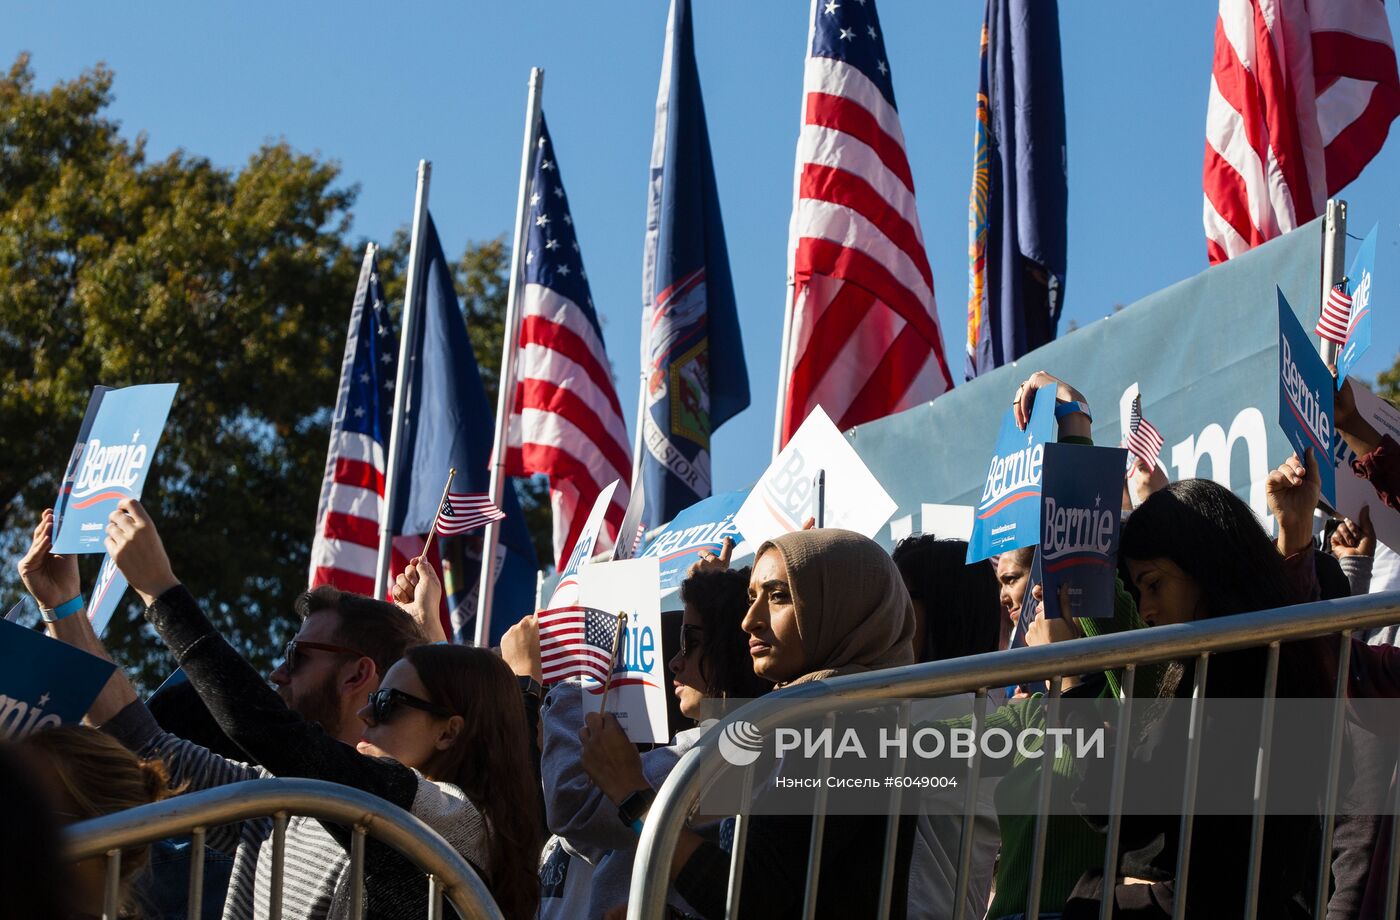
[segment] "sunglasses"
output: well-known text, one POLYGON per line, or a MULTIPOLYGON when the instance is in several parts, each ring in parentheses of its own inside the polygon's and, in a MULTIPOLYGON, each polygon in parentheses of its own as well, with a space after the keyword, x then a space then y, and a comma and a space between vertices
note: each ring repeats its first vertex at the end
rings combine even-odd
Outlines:
POLYGON ((288 642, 285 648, 284 662, 287 676, 291 676, 301 661, 304 651, 308 650, 323 651, 353 656, 357 658, 366 656, 362 652, 346 647, 303 640, 293 640, 288 642))
POLYGON ((686 659, 699 645, 698 639, 691 637, 703 633, 703 627, 696 624, 683 624, 680 628, 679 656, 686 659))
POLYGON ((447 709, 400 690, 392 688, 382 688, 369 694, 368 700, 373 719, 377 723, 387 722, 393 718, 393 714, 399 705, 405 705, 445 719, 453 714, 447 709))

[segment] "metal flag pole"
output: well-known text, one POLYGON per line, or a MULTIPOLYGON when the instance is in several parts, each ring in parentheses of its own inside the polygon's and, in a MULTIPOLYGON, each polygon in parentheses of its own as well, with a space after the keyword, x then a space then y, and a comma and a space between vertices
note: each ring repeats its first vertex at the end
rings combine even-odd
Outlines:
POLYGON ((426 558, 432 539, 435 535, 442 512, 443 506, 447 499, 456 470, 455 467, 449 469, 449 474, 441 496, 438 507, 424 544, 423 558, 426 558))
POLYGON ((420 320, 417 302, 421 285, 422 260, 421 249, 427 223, 427 205, 431 173, 431 161, 419 160, 418 169, 403 313, 400 319, 400 341, 386 472, 383 511, 380 522, 380 538, 375 579, 375 597, 381 599, 386 596, 388 572, 391 554, 393 508, 399 487, 399 472, 404 444, 403 419, 407 404, 407 395, 410 367, 418 358, 412 350, 417 340, 416 325, 420 320))
POLYGON ((814 500, 814 523, 816 528, 825 528, 826 478, 826 470, 823 468, 818 470, 814 477, 813 488, 814 500))
MULTIPOLYGON (((791 224, 795 220, 800 200, 800 190, 802 167, 800 159, 794 156, 793 203, 789 243, 787 253, 787 282, 784 312, 784 318, 771 458, 776 458, 782 446, 782 431, 790 377, 792 369, 790 352, 795 344, 792 340, 792 326, 795 309, 795 242, 792 238, 791 224)), ((819 0, 811 0, 807 44, 804 50, 804 61, 811 53, 819 0)), ((806 120, 806 89, 804 85, 799 123, 799 137, 806 120)))
MULTIPOLYGON (((1325 309, 1331 289, 1342 280, 1344 270, 1347 212, 1347 202, 1340 199, 1329 199, 1326 208, 1323 231, 1320 309, 1325 309)), ((1319 351, 1326 365, 1335 365, 1338 357, 1339 346, 1319 336, 1319 351)))
MULTIPOLYGON (((497 508, 504 507, 503 495, 507 482, 505 468, 509 420, 514 400, 524 265, 524 251, 527 239, 529 198, 534 152, 540 134, 541 106, 544 71, 538 67, 530 69, 516 219, 512 251, 506 315, 503 334, 502 354, 489 485, 490 499, 497 508)), ((503 521, 491 521, 487 525, 483 539, 474 642, 480 648, 489 644, 491 615, 495 583, 495 563, 503 521)))

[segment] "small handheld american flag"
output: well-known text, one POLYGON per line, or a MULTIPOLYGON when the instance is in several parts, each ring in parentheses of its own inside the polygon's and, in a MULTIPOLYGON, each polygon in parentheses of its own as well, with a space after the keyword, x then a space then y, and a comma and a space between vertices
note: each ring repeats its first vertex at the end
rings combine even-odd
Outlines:
POLYGON ((1315 334, 1324 339, 1339 346, 1345 344, 1349 330, 1352 299, 1346 292, 1346 280, 1330 289, 1315 329, 1315 334))
POLYGON ((542 611, 537 615, 539 630, 542 673, 542 682, 548 684, 567 679, 589 677, 601 683, 607 684, 613 661, 614 642, 617 634, 618 615, 578 605, 542 611))
POLYGON ((440 509, 436 524, 438 534, 450 536, 467 532, 483 526, 490 522, 504 519, 506 515, 497 506, 492 503, 487 493, 454 493, 448 492, 445 496, 440 509))
POLYGON ((1129 451, 1150 466, 1157 465, 1159 453, 1164 444, 1164 438, 1156 428, 1142 416, 1141 395, 1136 395, 1132 403, 1129 420, 1129 429, 1126 440, 1129 451))

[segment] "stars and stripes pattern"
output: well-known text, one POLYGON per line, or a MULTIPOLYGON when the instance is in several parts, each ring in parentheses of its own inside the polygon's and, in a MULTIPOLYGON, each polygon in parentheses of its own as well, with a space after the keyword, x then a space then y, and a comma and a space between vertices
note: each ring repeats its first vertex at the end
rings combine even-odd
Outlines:
POLYGON ((1314 332, 1320 337, 1339 346, 1345 344, 1349 330, 1352 299, 1346 292, 1346 282, 1333 286, 1324 304, 1314 332))
POLYGON ((843 429, 930 401, 951 387, 935 305, 933 277, 924 246, 884 42, 874 0, 825 0, 817 4, 804 76, 804 118, 796 156, 794 208, 790 224, 789 265, 793 302, 783 367, 786 376, 780 438, 784 444, 817 404, 843 429))
POLYGON ((465 533, 483 526, 490 522, 505 519, 505 513, 492 503, 488 493, 461 493, 447 492, 444 497, 437 519, 436 530, 439 535, 450 536, 465 533))
POLYGON ((1164 443, 1164 439, 1159 430, 1142 416, 1141 395, 1134 397, 1130 410, 1129 421, 1129 429, 1127 433, 1126 444, 1131 453, 1151 466, 1155 466, 1164 443))
POLYGON ((383 504, 386 460, 395 383, 397 340, 374 263, 376 252, 372 245, 365 254, 351 313, 311 554, 310 585, 331 584, 340 589, 373 596, 383 504))
POLYGON ((621 479, 596 549, 610 549, 628 502, 632 465, 625 421, 615 388, 561 176, 546 123, 542 114, 529 200, 529 230, 526 245, 516 393, 508 435, 507 473, 517 476, 545 473, 550 481, 556 563, 568 559, 592 505, 604 486, 621 479))
MULTIPOLYGON (((578 606, 568 606, 539 612, 537 618, 539 627, 542 682, 548 685, 562 680, 589 677, 600 682, 606 682, 612 662, 613 645, 617 632, 618 616, 604 611, 578 606)), ((619 655, 623 652, 619 643, 619 655)))
POLYGON ((1204 221, 1209 259, 1216 264, 1303 224, 1322 213, 1327 198, 1353 180, 1384 144, 1392 120, 1400 113, 1400 85, 1392 37, 1383 0, 1220 0, 1207 116, 1204 167, 1204 221))

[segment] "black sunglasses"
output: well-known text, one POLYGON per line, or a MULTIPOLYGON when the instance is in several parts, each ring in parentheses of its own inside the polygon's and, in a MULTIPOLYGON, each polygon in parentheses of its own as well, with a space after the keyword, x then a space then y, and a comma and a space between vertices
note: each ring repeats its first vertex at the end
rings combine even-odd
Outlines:
POLYGON ((691 635, 703 633, 703 627, 697 624, 681 624, 680 630, 679 656, 686 659, 698 646, 698 639, 693 639, 691 635))
POLYGON ((362 652, 342 646, 295 639, 287 643, 284 654, 285 670, 288 677, 292 676, 296 669, 303 659, 306 650, 316 650, 357 657, 367 657, 362 652))
POLYGON ((415 696, 394 688, 382 688, 371 693, 368 699, 373 719, 377 723, 386 722, 392 719, 395 709, 401 704, 424 711, 436 716, 446 718, 452 715, 449 710, 415 696))

